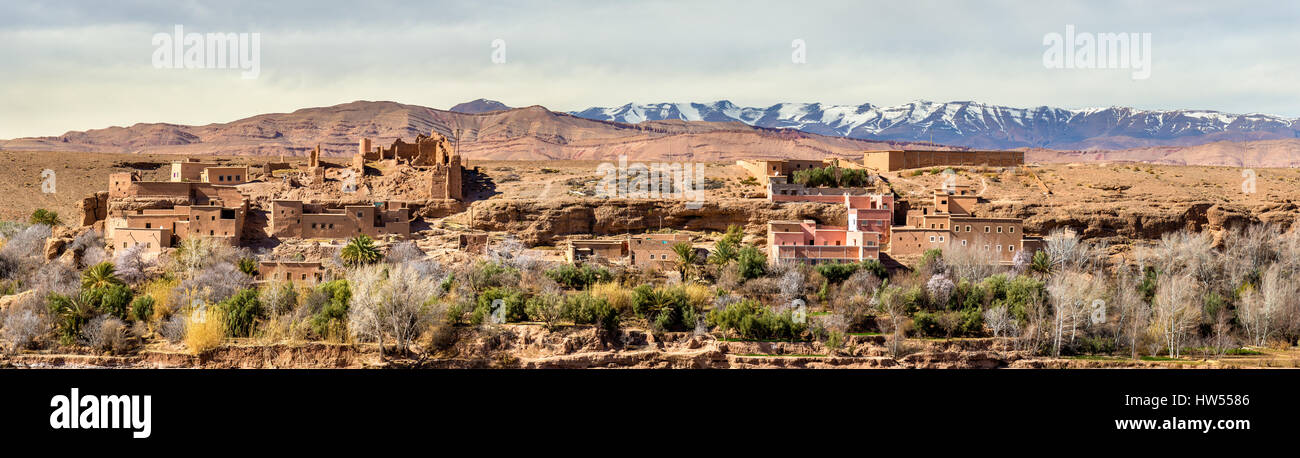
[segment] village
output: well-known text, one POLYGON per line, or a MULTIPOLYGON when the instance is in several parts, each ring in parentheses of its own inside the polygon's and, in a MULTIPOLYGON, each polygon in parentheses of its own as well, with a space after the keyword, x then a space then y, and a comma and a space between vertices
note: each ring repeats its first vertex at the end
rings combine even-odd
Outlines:
MULTIPOLYGON (((8 334, 11 364, 41 364, 40 348, 81 353, 89 365, 265 367, 269 359, 230 359, 241 345, 282 345, 299 367, 372 367, 421 359, 427 367, 1067 367, 1164 364, 1115 354, 1119 348, 1175 362, 1187 361, 1182 346, 1153 346, 1162 336, 1148 327, 1124 329, 1089 307, 1108 302, 1125 318, 1137 307, 1157 307, 1160 299, 1129 300, 1108 284, 1141 275, 1156 283, 1177 279, 1151 276, 1182 254, 1147 255, 1179 245, 1125 244, 1114 250, 1104 236, 1086 240, 1074 228, 1047 230, 1031 211, 1007 212, 1007 204, 1054 195, 1040 167, 1025 163, 1023 151, 886 149, 817 159, 758 157, 713 163, 565 162, 465 161, 452 137, 435 132, 378 146, 372 138, 358 138, 352 154, 325 156, 319 144, 294 158, 236 159, 185 155, 108 174, 107 188, 82 197, 79 218, 66 224, 34 225, 11 235, 0 260, 29 270, 10 270, 1 306, 9 316, 30 309, 33 322, 28 334, 8 334), (29 231, 37 238, 28 259, 17 253, 29 231), (215 309, 227 317, 217 329, 202 318, 215 309), (315 359, 341 348, 350 356, 328 362, 315 359), (375 322, 373 317, 401 312, 406 319, 375 322), (1060 301, 1076 304, 1070 309, 1045 308, 1060 301), (1061 338, 1082 328, 1087 339, 1061 338)), ((1184 232, 1182 243, 1232 247, 1274 237, 1268 228, 1220 228, 1213 239, 1184 232)), ((1201 341, 1222 358, 1238 339, 1201 341)), ((1246 353, 1228 364, 1261 364, 1254 357, 1293 359, 1285 355, 1246 353)), ((1207 340, 1188 321, 1179 336, 1207 340)), ((1245 335, 1259 345, 1271 338, 1245 335)))

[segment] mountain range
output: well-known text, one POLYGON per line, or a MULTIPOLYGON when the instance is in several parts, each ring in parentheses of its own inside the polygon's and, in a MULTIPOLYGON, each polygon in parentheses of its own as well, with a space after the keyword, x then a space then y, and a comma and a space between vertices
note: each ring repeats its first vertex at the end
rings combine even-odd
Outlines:
POLYGON ((623 155, 639 160, 712 161, 759 157, 790 158, 858 157, 862 151, 875 149, 1000 148, 1025 150, 1028 160, 1037 162, 1136 161, 1172 164, 1265 167, 1300 167, 1300 121, 1273 116, 1228 114, 1209 111, 1145 111, 1128 108, 1069 110, 1054 108, 1017 109, 964 102, 937 103, 920 102, 885 108, 865 104, 855 107, 814 104, 780 104, 765 108, 742 108, 725 101, 703 104, 628 105, 563 113, 536 106, 512 108, 494 100, 479 99, 444 110, 387 101, 359 101, 324 107, 303 108, 289 113, 267 113, 230 122, 194 126, 166 123, 141 123, 130 126, 67 132, 63 135, 0 140, 0 150, 136 153, 302 156, 319 144, 327 155, 342 156, 355 153, 358 138, 372 138, 377 146, 435 131, 452 138, 460 134, 459 152, 468 159, 525 160, 611 160, 623 155))
POLYGON ((1261 114, 1233 114, 1204 110, 1179 110, 1157 111, 1122 107, 1071 109, 1049 107, 1017 108, 966 101, 944 102, 916 101, 895 106, 859 105, 829 105, 818 103, 781 103, 766 107, 742 107, 723 100, 710 103, 681 103, 627 104, 617 107, 595 107, 569 113, 589 119, 629 123, 666 120, 738 122, 757 127, 796 129, 803 132, 860 139, 910 142, 921 141, 983 149, 1044 148, 1059 150, 1107 150, 1159 146, 1186 146, 1222 141, 1268 140, 1300 137, 1300 120, 1261 114))
POLYGON ((768 129, 737 122, 706 123, 671 120, 632 124, 593 120, 552 111, 540 106, 509 108, 496 102, 482 100, 458 105, 459 112, 386 101, 358 101, 332 106, 299 109, 290 113, 268 113, 230 122, 194 126, 164 123, 141 123, 130 126, 67 132, 63 135, 0 140, 0 150, 132 153, 304 156, 319 144, 326 155, 341 156, 356 153, 359 138, 370 138, 378 145, 387 145, 399 137, 410 143, 418 135, 435 131, 452 138, 460 134, 459 152, 466 158, 508 160, 611 160, 623 155, 636 160, 729 160, 747 157, 781 157, 814 158, 860 155, 862 150, 918 147, 910 143, 874 141, 806 133, 790 129, 768 129))

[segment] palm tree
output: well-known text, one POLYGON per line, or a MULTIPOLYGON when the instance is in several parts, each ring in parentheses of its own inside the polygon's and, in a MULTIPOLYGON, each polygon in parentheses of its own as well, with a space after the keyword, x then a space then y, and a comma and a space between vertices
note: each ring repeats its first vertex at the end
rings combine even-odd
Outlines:
POLYGON ((737 250, 735 245, 728 238, 724 238, 715 243, 714 251, 709 257, 709 262, 718 265, 724 265, 728 263, 737 256, 737 250))
POLYGON ((672 249, 677 256, 677 268, 681 275, 682 281, 687 281, 695 271, 699 258, 698 254, 691 243, 683 241, 673 245, 672 249))
POLYGON ((340 255, 344 265, 351 267, 376 263, 382 259, 382 255, 371 238, 363 234, 352 238, 348 242, 341 252, 340 255))
POLYGON ((1045 251, 1036 251, 1030 264, 1030 270, 1037 273, 1045 276, 1050 274, 1053 269, 1053 263, 1045 251))
POLYGON ((95 265, 87 269, 82 275, 82 288, 88 290, 104 288, 111 286, 124 284, 115 274, 115 268, 113 263, 105 261, 95 265))
POLYGON ((62 222, 57 212, 51 211, 42 208, 34 210, 30 218, 30 224, 41 224, 53 227, 62 224, 62 222))

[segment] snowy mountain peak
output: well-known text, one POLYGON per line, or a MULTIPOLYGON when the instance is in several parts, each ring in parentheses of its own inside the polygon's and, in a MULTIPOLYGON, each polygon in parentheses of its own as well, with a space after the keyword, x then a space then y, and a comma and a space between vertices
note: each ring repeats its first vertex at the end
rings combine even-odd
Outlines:
POLYGON ((819 103, 779 103, 766 107, 741 107, 727 100, 704 103, 679 103, 629 104, 613 108, 596 107, 569 113, 584 118, 630 123, 661 120, 736 122, 767 128, 789 128, 816 134, 875 140, 908 141, 927 141, 978 148, 1001 148, 1039 147, 1059 149, 1088 149, 1164 145, 1184 145, 1226 140, 1287 138, 1300 137, 1300 120, 1261 114, 1231 114, 1210 110, 1139 110, 1128 107, 1065 109, 1046 106, 1015 108, 968 101, 937 102, 919 99, 895 106, 878 106, 868 103, 857 105, 830 105, 819 103))

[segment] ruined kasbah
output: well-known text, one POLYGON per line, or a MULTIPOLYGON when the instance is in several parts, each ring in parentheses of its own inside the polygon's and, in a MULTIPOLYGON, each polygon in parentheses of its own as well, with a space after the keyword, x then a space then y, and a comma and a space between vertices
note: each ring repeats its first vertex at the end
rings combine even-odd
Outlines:
POLYGON ((107 189, 83 198, 80 224, 102 234, 108 246, 115 251, 136 247, 151 258, 174 249, 185 240, 202 240, 256 251, 259 263, 258 280, 323 281, 332 275, 330 259, 342 241, 365 235, 381 245, 412 238, 412 219, 430 216, 444 216, 464 209, 466 171, 448 138, 435 132, 418 136, 412 144, 396 138, 388 147, 374 147, 371 138, 358 139, 357 152, 344 164, 323 161, 320 145, 310 150, 305 161, 286 161, 283 157, 257 165, 238 165, 190 157, 171 162, 166 180, 144 180, 137 171, 111 174, 107 189))

